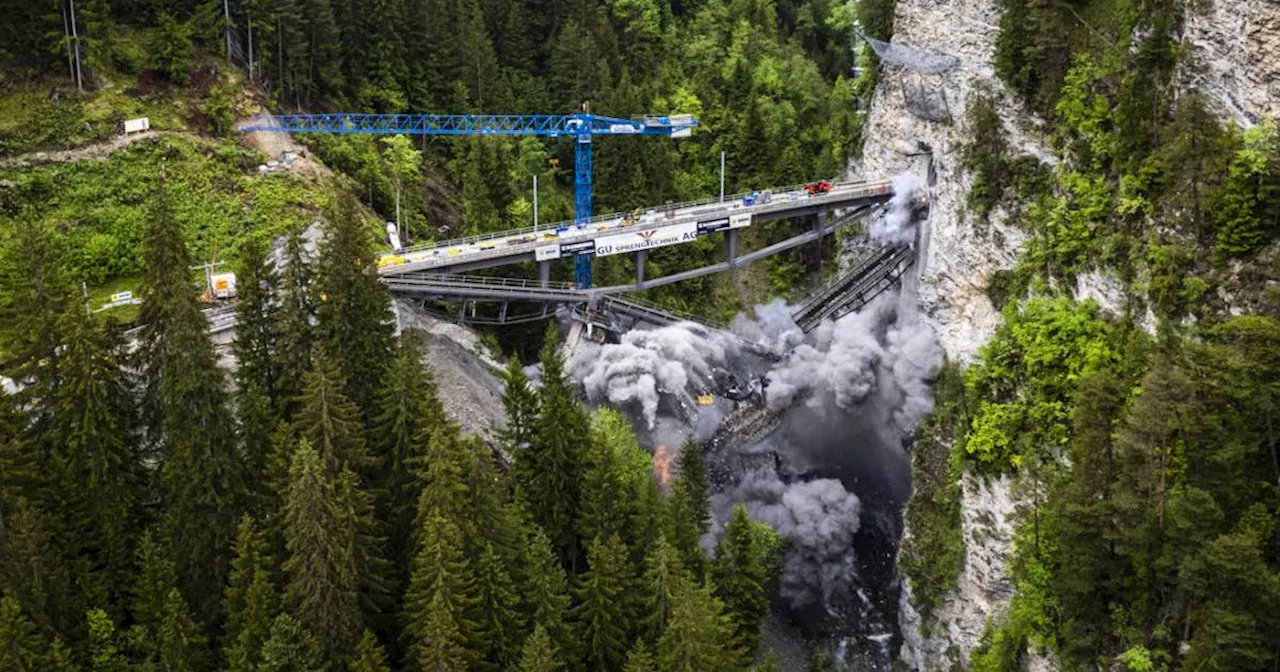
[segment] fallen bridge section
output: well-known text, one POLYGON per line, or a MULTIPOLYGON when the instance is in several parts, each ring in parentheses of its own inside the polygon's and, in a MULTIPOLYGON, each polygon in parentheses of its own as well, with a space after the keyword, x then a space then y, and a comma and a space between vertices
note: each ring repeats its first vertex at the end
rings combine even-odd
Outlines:
POLYGON ((894 286, 915 261, 915 252, 910 246, 891 248, 874 248, 868 253, 863 255, 853 268, 814 293, 808 300, 793 312, 793 319, 806 334, 827 319, 834 320, 861 309, 881 294, 894 286))

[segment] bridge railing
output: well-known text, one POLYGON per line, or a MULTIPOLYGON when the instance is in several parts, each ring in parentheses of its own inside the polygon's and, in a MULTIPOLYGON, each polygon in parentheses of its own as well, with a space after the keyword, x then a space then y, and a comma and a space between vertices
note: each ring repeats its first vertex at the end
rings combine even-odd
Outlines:
POLYGON ((398 283, 435 283, 447 285, 496 287, 516 289, 534 289, 564 291, 576 291, 573 283, 555 282, 549 281, 544 283, 538 280, 533 280, 514 278, 427 273, 413 273, 397 276, 394 281, 398 283))
MULTIPOLYGON (((564 220, 537 226, 537 228, 529 227, 480 234, 437 242, 423 243, 407 247, 397 252, 387 253, 399 255, 427 250, 470 245, 491 240, 497 240, 520 236, 532 236, 528 242, 535 242, 537 235, 555 232, 558 228, 567 226, 572 230, 577 228, 575 220, 564 220)), ((710 198, 662 205, 650 208, 661 215, 668 210, 676 210, 722 203, 718 196, 710 198)), ((632 213, 624 212, 613 212, 592 216, 582 227, 616 220, 632 213)), ((740 203, 743 198, 764 190, 755 190, 725 196, 723 204, 740 203)), ((775 196, 803 190, 804 184, 769 189, 775 196)), ((847 188, 881 183, 866 181, 834 184, 834 187, 847 188)))

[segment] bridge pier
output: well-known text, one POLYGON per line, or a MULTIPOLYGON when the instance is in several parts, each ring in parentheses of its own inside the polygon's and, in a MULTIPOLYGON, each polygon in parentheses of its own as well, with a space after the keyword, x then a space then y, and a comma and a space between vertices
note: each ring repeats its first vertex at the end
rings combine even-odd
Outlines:
POLYGON ((728 229, 725 234, 725 259, 726 263, 732 264, 737 256, 738 229, 728 229))
POLYGON ((635 265, 635 281, 637 286, 642 285, 644 281, 645 265, 647 257, 647 250, 638 250, 634 255, 635 265))
POLYGON ((822 234, 826 217, 826 212, 820 209, 815 216, 814 231, 816 235, 816 257, 817 261, 816 268, 816 275, 811 284, 817 286, 820 284, 822 276, 822 255, 824 238, 822 234))
POLYGON ((547 287, 550 279, 551 265, 549 260, 539 261, 538 265, 539 282, 543 288, 547 287))

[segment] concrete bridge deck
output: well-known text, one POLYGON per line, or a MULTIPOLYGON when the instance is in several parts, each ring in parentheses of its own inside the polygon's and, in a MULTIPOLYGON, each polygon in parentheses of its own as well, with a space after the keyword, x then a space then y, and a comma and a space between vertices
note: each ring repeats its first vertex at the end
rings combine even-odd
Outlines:
MULTIPOLYGON (((829 193, 808 195, 801 186, 771 190, 768 202, 744 203, 744 197, 766 192, 756 192, 728 197, 724 201, 712 200, 650 208, 637 218, 621 213, 597 216, 580 228, 570 222, 484 235, 415 247, 384 255, 379 262, 379 273, 386 278, 424 271, 456 273, 529 261, 541 262, 540 277, 549 278, 549 261, 584 254, 603 256, 618 253, 612 243, 633 234, 639 240, 674 232, 697 236, 724 231, 728 240, 736 239, 737 230, 758 222, 815 214, 885 202, 893 196, 892 182, 845 182, 832 184, 829 193)), ((635 251, 642 263, 646 247, 635 251)))

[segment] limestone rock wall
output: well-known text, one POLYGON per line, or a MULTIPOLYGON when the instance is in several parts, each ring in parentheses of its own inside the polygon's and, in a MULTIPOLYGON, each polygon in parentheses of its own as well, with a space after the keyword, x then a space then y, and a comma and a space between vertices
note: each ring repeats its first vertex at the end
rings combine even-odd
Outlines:
POLYGON ((1245 127, 1265 118, 1280 119, 1280 4, 1272 0, 1204 0, 1203 5, 1188 13, 1183 39, 1190 58, 1184 76, 1190 86, 1202 92, 1214 105, 1219 113, 1245 127))
MULTIPOLYGON (((1000 223, 1001 215, 997 212, 990 227, 975 227, 964 211, 964 200, 970 180, 959 168, 959 148, 966 135, 964 112, 966 101, 978 83, 1000 90, 992 64, 999 12, 996 0, 898 0, 894 42, 921 47, 958 59, 957 65, 941 75, 924 75, 898 67, 885 67, 868 114, 863 158, 853 166, 853 173, 873 178, 892 177, 908 171, 917 175, 929 205, 928 215, 922 223, 918 288, 919 300, 950 358, 969 361, 999 323, 999 312, 984 295, 988 277, 997 270, 1012 267, 1025 234, 1000 223), (914 100, 924 95, 935 107, 940 100, 948 112, 949 121, 932 121, 913 114, 914 100)), ((1017 108, 1002 109, 1015 151, 1045 155, 1034 140, 1019 131, 1017 108)))

